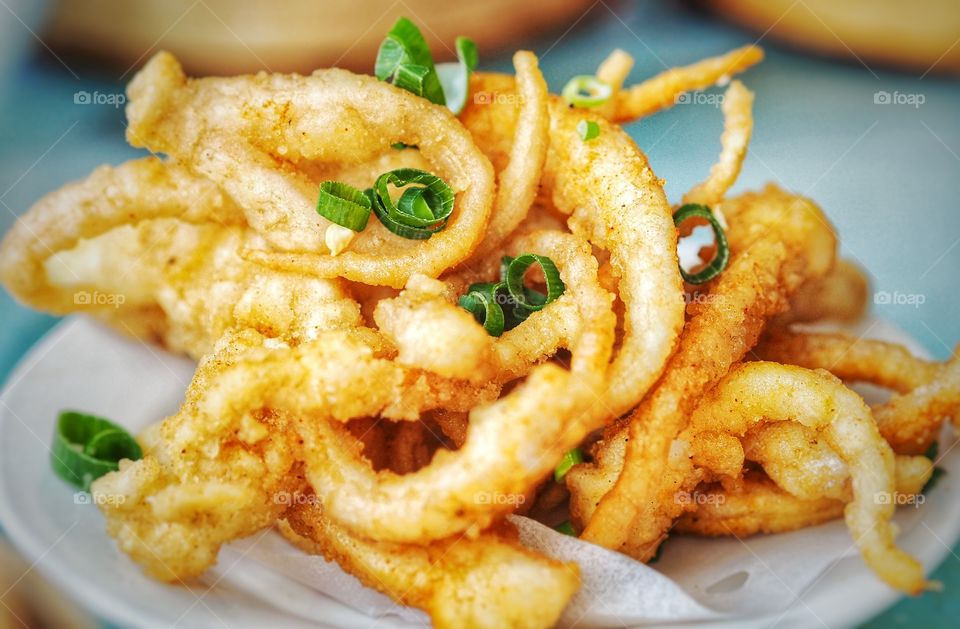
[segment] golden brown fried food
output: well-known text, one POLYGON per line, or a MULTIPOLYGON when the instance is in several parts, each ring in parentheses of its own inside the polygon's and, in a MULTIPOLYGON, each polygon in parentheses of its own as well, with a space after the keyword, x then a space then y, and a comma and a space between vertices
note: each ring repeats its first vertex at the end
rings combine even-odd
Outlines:
POLYGON ((761 194, 750 193, 723 203, 730 225, 729 236, 733 257, 727 270, 714 282, 707 299, 689 304, 690 318, 681 337, 679 350, 672 356, 656 388, 627 420, 609 429, 595 451, 594 463, 577 466, 566 477, 571 493, 571 515, 585 527, 582 538, 609 548, 619 549, 643 561, 652 557, 676 517, 683 513, 683 506, 674 500, 675 489, 683 484, 685 468, 674 464, 673 441, 682 432, 701 395, 718 381, 756 342, 767 319, 785 310, 790 295, 806 280, 824 274, 834 264, 835 238, 819 209, 808 200, 771 188, 761 194))
POLYGON ((114 325, 118 330, 186 353, 199 360, 229 328, 254 328, 266 335, 294 343, 315 337, 320 331, 356 326, 360 323, 359 310, 340 279, 327 280, 265 269, 240 258, 241 250, 258 244, 259 238, 244 226, 242 215, 230 199, 210 183, 152 157, 115 167, 101 167, 86 180, 50 194, 33 207, 7 236, 0 252, 0 277, 12 293, 27 304, 57 314, 88 312, 114 325))
POLYGON ((428 613, 436 629, 458 627, 533 628, 554 626, 570 599, 579 587, 579 570, 576 564, 558 562, 526 549, 518 543, 511 526, 504 522, 474 538, 458 537, 420 546, 371 541, 353 535, 324 516, 322 508, 314 504, 303 504, 291 509, 279 524, 281 533, 307 552, 318 554, 337 562, 366 585, 382 592, 401 603, 421 608, 428 613))
POLYGON ((681 516, 675 524, 675 531, 706 536, 731 536, 744 537, 760 533, 780 533, 817 525, 843 516, 845 505, 843 501, 828 498, 804 499, 791 495, 761 474, 754 474, 743 479, 738 487, 731 489, 716 487, 706 488, 701 492, 710 497, 698 501, 698 508, 681 516))
MULTIPOLYGON (((683 314, 682 286, 678 268, 676 246, 677 237, 670 209, 659 182, 637 146, 622 130, 599 119, 600 136, 585 144, 575 129, 581 120, 596 118, 588 112, 572 109, 555 97, 550 104, 550 142, 544 173, 544 185, 556 209, 569 216, 571 231, 608 253, 613 275, 617 276, 620 300, 625 304, 624 334, 607 375, 606 395, 592 410, 602 422, 611 420, 635 405, 658 376, 682 326, 683 314)), ((491 95, 466 107, 461 119, 474 136, 485 138, 480 145, 496 165, 506 150, 495 138, 510 138, 516 88, 512 77, 482 73, 473 77, 471 89, 491 95)))
POLYGON ((935 363, 914 357, 906 348, 895 344, 839 334, 817 333, 792 333, 779 329, 769 335, 757 349, 757 354, 770 359, 811 368, 827 369, 844 380, 869 383, 894 390, 897 394, 888 401, 875 407, 873 412, 881 432, 897 453, 917 455, 926 452, 937 438, 944 419, 960 417, 960 356, 956 355, 947 363, 935 363))
MULTIPOLYGON (((895 510, 895 473, 893 452, 883 439, 866 404, 831 374, 776 363, 759 361, 739 365, 706 394, 690 417, 689 426, 677 441, 689 443, 697 433, 705 431, 743 437, 747 431, 765 421, 793 420, 813 429, 847 467, 853 485, 853 501, 844 509, 847 525, 867 564, 888 584, 902 591, 917 594, 925 587, 922 566, 894 544, 895 532, 890 520, 895 510)), ((674 468, 689 467, 684 480, 674 491, 692 491, 699 481, 692 459, 676 455, 671 462, 674 468)), ((724 474, 731 470, 712 470, 724 474)), ((739 465, 734 473, 739 477, 739 465)))
POLYGON ((343 277, 359 282, 402 287, 415 271, 434 277, 467 258, 483 237, 490 215, 494 191, 493 174, 488 162, 448 110, 378 80, 335 69, 319 71, 308 77, 280 74, 187 80, 175 59, 167 53, 157 53, 130 84, 127 137, 131 144, 168 154, 223 187, 240 204, 252 228, 282 250, 312 252, 308 255, 273 254, 260 250, 250 251, 250 258, 285 270, 312 274, 319 277, 343 277), (347 250, 335 256, 316 253, 325 250, 324 233, 330 223, 314 210, 316 193, 324 164, 363 162, 388 151, 395 141, 417 146, 437 175, 457 192, 454 212, 446 228, 425 241, 408 240, 393 234, 374 219, 354 239, 347 250))
POLYGON ((725 93, 722 108, 725 121, 721 141, 722 148, 718 162, 711 168, 708 178, 686 193, 683 198, 683 203, 693 203, 713 206, 721 202, 739 175, 741 167, 746 155, 753 127, 752 106, 754 96, 740 81, 733 81, 725 93))
MULTIPOLYGON (((780 421, 758 425, 749 431, 739 440, 743 447, 739 457, 760 464, 766 474, 780 487, 799 498, 810 499, 826 497, 849 502, 853 496, 848 467, 841 457, 811 429, 804 425, 793 421, 780 421)), ((919 493, 932 474, 934 464, 925 456, 895 455, 895 484, 897 493, 908 495, 919 493)))
MULTIPOLYGON (((135 221, 159 218, 174 218, 190 223, 218 222, 223 225, 241 226, 245 223, 240 209, 212 183, 192 175, 185 169, 151 158, 142 158, 117 167, 101 166, 86 179, 66 186, 45 196, 17 221, 5 237, 0 252, 0 278, 9 292, 26 305, 55 314, 65 314, 98 304, 78 304, 73 293, 51 282, 46 265, 59 253, 73 249, 85 239, 90 239, 135 221)), ((70 279, 69 269, 60 268, 59 276, 70 279)))
POLYGON ((855 321, 862 317, 867 308, 870 285, 864 271, 852 261, 841 259, 826 276, 802 287, 791 300, 790 309, 778 318, 778 323, 783 324, 791 322, 809 322, 823 320, 846 322, 855 321))
POLYGON ((671 68, 641 83, 618 92, 611 120, 624 123, 641 118, 674 105, 682 94, 694 90, 701 90, 720 83, 758 63, 763 59, 763 50, 756 46, 749 45, 731 51, 721 56, 706 59, 684 67, 671 68))

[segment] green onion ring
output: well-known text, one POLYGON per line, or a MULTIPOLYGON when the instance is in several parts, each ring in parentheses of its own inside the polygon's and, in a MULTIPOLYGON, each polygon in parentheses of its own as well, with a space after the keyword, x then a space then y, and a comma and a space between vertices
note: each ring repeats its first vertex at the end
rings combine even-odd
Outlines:
POLYGON ((317 208, 317 212, 327 220, 357 232, 363 231, 367 224, 371 211, 371 200, 365 193, 347 184, 335 181, 325 181, 320 186, 317 208))
POLYGON ((428 239, 435 233, 444 229, 454 206, 454 192, 442 179, 430 173, 418 169, 404 168, 387 172, 378 177, 372 190, 373 204, 373 211, 388 230, 402 237, 412 239, 428 239), (418 188, 409 188, 402 193, 398 203, 392 200, 387 187, 391 184, 398 187, 420 184, 418 188))
POLYGON ((577 124, 577 131, 583 141, 588 141, 599 136, 600 131, 598 123, 596 121, 583 119, 577 124))
POLYGON ((723 229, 708 206, 697 204, 684 204, 673 215, 674 224, 678 228, 688 219, 696 217, 702 218, 708 221, 714 233, 716 250, 716 254, 713 259, 703 270, 693 274, 689 273, 681 267, 680 271, 683 278, 687 283, 696 285, 705 283, 716 277, 726 268, 730 255, 728 243, 723 229))
POLYGON ((508 290, 516 305, 516 309, 529 313, 540 310, 563 294, 565 287, 556 266, 550 258, 531 253, 527 253, 513 259, 509 264, 505 280, 508 290), (524 285, 524 278, 526 271, 535 263, 541 267, 545 278, 547 290, 547 295, 527 289, 524 285))
POLYGON ((505 322, 503 310, 497 300, 496 294, 499 284, 474 284, 470 286, 466 295, 461 296, 458 300, 458 305, 470 312, 491 336, 498 337, 503 333, 505 322))
POLYGON ((562 97, 567 103, 576 107, 590 108, 602 105, 612 96, 612 87, 592 75, 579 75, 572 78, 565 86, 562 91, 562 97))
POLYGON ((59 414, 51 451, 51 464, 56 474, 69 483, 87 492, 92 481, 119 468, 118 464, 121 459, 137 460, 142 458, 142 450, 133 437, 123 428, 104 418, 74 411, 65 411, 59 414))

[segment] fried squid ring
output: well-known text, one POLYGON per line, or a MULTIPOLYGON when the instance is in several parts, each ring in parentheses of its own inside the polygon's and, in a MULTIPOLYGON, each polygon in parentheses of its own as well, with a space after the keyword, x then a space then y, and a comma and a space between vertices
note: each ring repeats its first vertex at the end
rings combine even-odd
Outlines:
POLYGON ((0 276, 10 291, 27 304, 53 313, 86 312, 108 322, 118 330, 200 359, 228 329, 250 327, 292 343, 311 338, 320 331, 359 325, 359 310, 341 282, 272 271, 244 261, 239 252, 259 240, 245 225, 243 216, 233 202, 210 182, 156 158, 144 158, 114 168, 103 166, 82 182, 71 184, 41 200, 19 221, 0 247, 0 276))
POLYGON ((754 95, 740 81, 733 81, 725 92, 722 107, 724 118, 724 130, 721 136, 722 148, 718 162, 711 168, 708 178, 687 192, 683 198, 683 204, 692 203, 713 206, 721 202, 739 175, 748 147, 753 128, 752 107, 754 95))
POLYGON ((780 325, 792 322, 810 322, 824 320, 829 320, 842 322, 855 321, 861 318, 867 308, 870 291, 870 284, 863 270, 857 264, 842 258, 826 276, 802 287, 791 300, 790 309, 776 320, 780 325))
POLYGON ((894 544, 895 530, 890 520, 894 512, 895 473, 893 452, 880 435, 869 409, 860 397, 848 389, 835 376, 794 366, 758 361, 737 366, 713 389, 707 393, 690 418, 689 434, 705 430, 741 437, 750 429, 764 421, 789 419, 814 429, 847 466, 853 486, 853 501, 844 509, 847 525, 866 562, 880 578, 896 589, 913 594, 919 593, 925 586, 922 566, 894 544))
POLYGON ((618 96, 622 89, 624 83, 634 64, 634 59, 630 54, 620 49, 614 49, 598 67, 595 75, 598 80, 610 87, 611 94, 608 100, 593 109, 609 120, 616 110, 618 96))
MULTIPOLYGON (((612 347, 614 319, 609 309, 610 297, 596 282, 596 264, 584 244, 571 235, 543 232, 529 237, 513 246, 532 246, 555 261, 569 292, 502 337, 498 343, 510 343, 510 333, 522 334, 549 329, 555 310, 567 304, 578 307, 577 331, 570 336, 571 364, 569 372, 547 362, 531 369, 526 381, 497 402, 471 410, 465 443, 455 452, 439 451, 427 467, 402 476, 373 471, 365 462, 359 461, 355 445, 341 426, 306 416, 299 429, 306 445, 307 475, 328 516, 358 535, 385 541, 422 543, 469 531, 479 531, 515 507, 517 496, 525 496, 551 470, 563 454, 599 425, 595 414, 588 412, 602 393, 602 382, 612 347)), ((553 351, 554 341, 543 345, 553 351)))
POLYGON ((677 520, 674 530, 683 533, 691 533, 703 536, 728 536, 745 537, 760 533, 772 534, 791 531, 824 523, 842 517, 846 503, 828 498, 804 499, 791 495, 760 473, 745 477, 737 487, 729 489, 717 487, 697 491, 706 494, 707 498, 695 500, 698 504, 696 510, 685 514, 677 520))
POLYGON ((484 238, 477 250, 478 254, 483 255, 499 247, 524 219, 537 194, 547 150, 549 125, 547 84, 539 70, 536 56, 526 50, 515 53, 513 61, 516 71, 516 83, 519 108, 507 165, 497 173, 497 189, 493 213, 484 238))
MULTIPOLYGON (((607 394, 592 409, 600 421, 609 421, 632 408, 658 377, 683 325, 682 285, 677 258, 677 234, 662 187, 635 143, 620 129, 599 119, 600 136, 584 143, 575 127, 590 113, 571 109, 555 97, 550 104, 550 142, 544 173, 544 188, 559 211, 570 216, 568 223, 574 233, 609 253, 611 270, 618 278, 618 293, 625 306, 623 337, 607 375, 607 394)), ((515 87, 510 76, 477 74, 472 83, 473 93, 484 92, 492 96, 468 105, 461 118, 494 162, 503 149, 495 138, 509 137, 515 87)))
POLYGON ((309 77, 276 74, 225 78, 187 79, 177 61, 169 53, 158 53, 135 78, 129 88, 127 136, 131 144, 168 154, 220 185, 243 207, 249 224, 278 248, 311 254, 275 254, 256 250, 249 253, 252 260, 271 264, 277 268, 325 277, 339 276, 365 283, 402 287, 415 271, 434 277, 467 258, 482 240, 490 215, 494 189, 492 167, 448 110, 378 80, 336 69, 318 71, 309 77), (318 165, 366 161, 388 150, 395 141, 415 145, 441 178, 457 192, 454 211, 446 228, 425 241, 409 240, 391 233, 377 221, 371 221, 343 253, 325 256, 324 232, 330 223, 315 211, 317 178, 311 175, 318 165))
POLYGON ((731 51, 723 55, 706 59, 687 66, 669 69, 641 83, 618 92, 611 120, 618 122, 627 122, 641 118, 673 106, 681 95, 689 91, 705 89, 749 68, 763 60, 763 50, 757 46, 749 45, 731 51))
POLYGON ((811 368, 823 368, 848 381, 867 382, 898 392, 890 400, 875 407, 873 413, 881 432, 897 454, 923 454, 937 438, 943 421, 947 418, 960 416, 960 358, 956 354, 948 363, 936 363, 915 357, 904 347, 887 342, 826 333, 794 333, 778 330, 767 337, 757 350, 758 355, 769 359, 811 368))
MULTIPOLYGON (((803 499, 831 498, 848 502, 853 498, 849 472, 845 462, 815 431, 800 423, 789 421, 779 421, 763 424, 752 429, 738 441, 743 444, 739 458, 757 462, 769 477, 788 493, 803 499)), ((895 476, 896 492, 911 495, 920 492, 933 473, 933 463, 923 456, 896 455, 895 476)))
MULTIPOLYGON (((211 182, 194 176, 183 168, 149 157, 128 162, 116 167, 100 166, 85 180, 69 184, 45 196, 17 220, 0 245, 0 280, 11 294, 28 306, 60 315, 86 308, 74 298, 76 289, 66 290, 50 282, 44 264, 61 252, 73 249, 81 240, 93 238, 121 226, 141 220, 157 218, 175 218, 192 223, 216 221, 224 225, 244 225, 241 210, 211 182)), ((67 269, 62 275, 72 277, 67 269)))
POLYGON ((547 627, 555 625, 570 599, 579 588, 579 570, 575 563, 561 563, 520 546, 511 524, 504 522, 474 538, 456 538, 436 541, 424 546, 407 545, 373 541, 355 536, 325 516, 318 505, 306 504, 291 509, 279 524, 280 532, 304 551, 335 561, 366 585, 384 593, 400 603, 420 608, 427 612, 438 629, 460 627, 547 627))
POLYGON ((565 478, 571 491, 571 514, 577 522, 585 526, 582 538, 643 560, 651 558, 673 522, 685 510, 674 498, 675 489, 684 484, 687 468, 673 464, 673 441, 685 428, 698 399, 754 346, 767 320, 785 309, 790 295, 806 280, 823 275, 833 264, 836 245, 835 236, 818 208, 809 201, 771 188, 762 194, 747 194, 723 203, 730 221, 729 238, 733 254, 729 268, 715 280, 707 299, 693 301, 688 308, 690 316, 676 352, 670 359, 656 387, 629 418, 609 429, 596 447, 594 462, 574 467, 565 478))

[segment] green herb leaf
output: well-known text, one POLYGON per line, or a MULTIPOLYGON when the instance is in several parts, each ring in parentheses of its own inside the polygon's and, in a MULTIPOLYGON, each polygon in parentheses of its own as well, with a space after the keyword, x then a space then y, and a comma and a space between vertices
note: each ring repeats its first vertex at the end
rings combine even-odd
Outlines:
POLYGON ((588 141, 599 136, 600 132, 599 125, 594 120, 581 120, 577 126, 577 131, 583 141, 588 141))
POLYGON ((576 107, 587 108, 597 107, 604 104, 612 95, 612 87, 592 75, 580 75, 572 78, 565 86, 562 91, 562 97, 567 103, 576 107))
POLYGON ((706 220, 713 230, 715 241, 716 252, 713 258, 706 267, 695 273, 691 273, 681 267, 681 275, 686 282, 692 284, 702 284, 716 277, 726 268, 730 255, 728 243, 723 229, 708 206, 697 204, 686 204, 679 208, 673 215, 674 224, 678 228, 686 221, 692 218, 701 218, 706 220))
POLYGON ((472 40, 461 36, 456 39, 456 49, 459 62, 438 64, 436 67, 446 100, 446 105, 455 115, 459 115, 465 106, 469 93, 469 81, 471 73, 476 69, 479 61, 479 55, 477 46, 472 40))
POLYGON ((367 224, 371 211, 371 200, 365 193, 347 184, 334 181, 327 181, 320 184, 317 208, 317 212, 325 218, 337 224, 357 232, 363 231, 367 224))
POLYGON ((122 459, 139 460, 142 456, 141 448, 126 430, 104 418, 73 411, 63 411, 58 418, 51 450, 51 464, 55 473, 69 483, 87 492, 93 480, 119 468, 118 462, 122 459))

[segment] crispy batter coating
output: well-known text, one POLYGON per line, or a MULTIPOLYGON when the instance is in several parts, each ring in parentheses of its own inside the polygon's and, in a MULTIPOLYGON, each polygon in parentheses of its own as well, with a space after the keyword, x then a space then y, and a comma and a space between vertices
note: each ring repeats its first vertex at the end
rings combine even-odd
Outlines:
POLYGON ((888 401, 875 407, 873 412, 881 432, 897 453, 917 455, 924 453, 938 437, 943 422, 947 419, 960 417, 960 357, 956 356, 946 363, 936 363, 915 357, 904 347, 890 343, 840 334, 818 333, 792 333, 778 328, 767 336, 757 351, 758 355, 777 361, 813 368, 827 369, 844 380, 870 383, 894 390, 896 394, 888 401))
POLYGON ((273 74, 227 78, 186 79, 177 61, 167 53, 157 53, 129 85, 128 139, 132 144, 168 154, 223 187, 240 204, 252 228, 277 247, 306 254, 276 254, 257 249, 249 252, 251 260, 270 263, 281 270, 309 273, 319 277, 343 277, 360 282, 402 287, 415 271, 434 277, 467 258, 483 237, 490 215, 494 191, 492 167, 448 110, 378 80, 336 69, 318 71, 309 77, 273 74), (409 240, 393 234, 374 219, 355 237, 346 252, 327 256, 323 236, 330 223, 315 211, 316 189, 322 179, 314 176, 315 163, 360 163, 388 150, 395 141, 417 146, 433 171, 457 192, 454 211, 446 228, 426 241, 409 240))
POLYGON ((511 526, 505 522, 473 539, 462 537, 436 541, 424 546, 407 545, 372 541, 355 536, 326 517, 319 506, 305 503, 292 509, 279 524, 280 531, 302 549, 337 562, 367 585, 402 603, 426 610, 437 629, 458 627, 495 628, 537 628, 555 625, 569 600, 579 587, 579 571, 576 564, 558 562, 526 549, 517 542, 511 526))
POLYGON ((789 296, 806 280, 826 273, 833 263, 836 238, 817 207, 809 201, 769 187, 763 194, 750 193, 723 203, 730 224, 729 237, 733 256, 729 267, 712 285, 708 299, 690 303, 690 318, 680 339, 680 347, 671 358, 657 386, 629 418, 608 430, 595 450, 595 461, 574 468, 566 477, 571 493, 571 514, 585 526, 583 538, 610 548, 619 549, 643 561, 652 557, 675 518, 685 510, 673 497, 686 475, 685 467, 674 467, 673 441, 686 427, 688 419, 701 395, 718 381, 755 344, 766 321, 785 309, 789 296))

